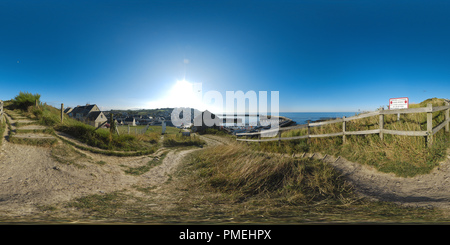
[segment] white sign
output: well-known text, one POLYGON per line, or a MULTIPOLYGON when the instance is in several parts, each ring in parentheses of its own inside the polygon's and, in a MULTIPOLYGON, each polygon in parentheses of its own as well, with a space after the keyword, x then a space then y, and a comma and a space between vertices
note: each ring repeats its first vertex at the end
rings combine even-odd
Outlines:
POLYGON ((389 110, 396 109, 405 109, 409 108, 409 99, 407 97, 403 97, 401 98, 391 98, 389 101, 389 110))

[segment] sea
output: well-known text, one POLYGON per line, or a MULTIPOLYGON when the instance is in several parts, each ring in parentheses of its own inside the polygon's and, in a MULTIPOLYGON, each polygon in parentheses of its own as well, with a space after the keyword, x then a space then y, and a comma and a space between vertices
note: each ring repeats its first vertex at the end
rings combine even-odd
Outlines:
POLYGON ((331 119, 342 118, 343 116, 348 117, 354 116, 358 114, 359 113, 353 112, 280 112, 279 115, 285 117, 286 117, 292 120, 298 124, 306 124, 309 119, 312 122, 320 120, 327 120, 331 119))
MULTIPOLYGON (((279 116, 287 117, 296 123, 297 125, 306 124, 309 119, 312 123, 313 122, 321 120, 327 120, 345 117, 350 117, 359 114, 355 112, 279 112, 279 116)), ((252 116, 248 117, 242 116, 238 116, 246 126, 251 125, 250 122, 256 122, 260 118, 252 116)), ((225 123, 224 126, 231 126, 234 124, 229 124, 225 123)))

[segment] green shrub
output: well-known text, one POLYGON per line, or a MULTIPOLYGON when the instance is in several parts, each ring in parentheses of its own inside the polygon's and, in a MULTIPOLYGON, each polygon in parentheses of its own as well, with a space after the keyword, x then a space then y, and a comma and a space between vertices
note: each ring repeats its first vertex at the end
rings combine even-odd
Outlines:
POLYGON ((36 101, 38 101, 39 103, 40 97, 42 95, 37 94, 37 93, 33 95, 33 94, 26 92, 20 92, 12 101, 14 107, 18 109, 27 110, 28 107, 34 105, 35 105, 36 101))

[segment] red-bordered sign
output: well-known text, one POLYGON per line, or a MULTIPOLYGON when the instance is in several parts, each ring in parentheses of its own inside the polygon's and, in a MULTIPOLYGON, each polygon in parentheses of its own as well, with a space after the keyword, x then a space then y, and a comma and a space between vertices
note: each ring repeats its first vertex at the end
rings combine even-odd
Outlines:
POLYGON ((409 98, 407 97, 402 97, 400 98, 391 98, 389 101, 389 110, 396 109, 408 109, 409 107, 409 98))

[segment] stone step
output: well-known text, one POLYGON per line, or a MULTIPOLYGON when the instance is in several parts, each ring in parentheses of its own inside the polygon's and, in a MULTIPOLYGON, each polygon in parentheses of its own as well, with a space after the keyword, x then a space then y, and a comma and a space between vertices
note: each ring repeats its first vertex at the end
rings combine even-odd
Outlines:
POLYGON ((33 125, 28 125, 22 126, 15 128, 18 130, 40 130, 47 129, 48 127, 40 125, 36 125, 32 124, 33 125))
POLYGON ((51 139, 55 139, 55 137, 51 135, 47 134, 37 133, 26 133, 22 134, 16 134, 11 137, 20 138, 41 139, 45 139, 49 138, 51 139))

